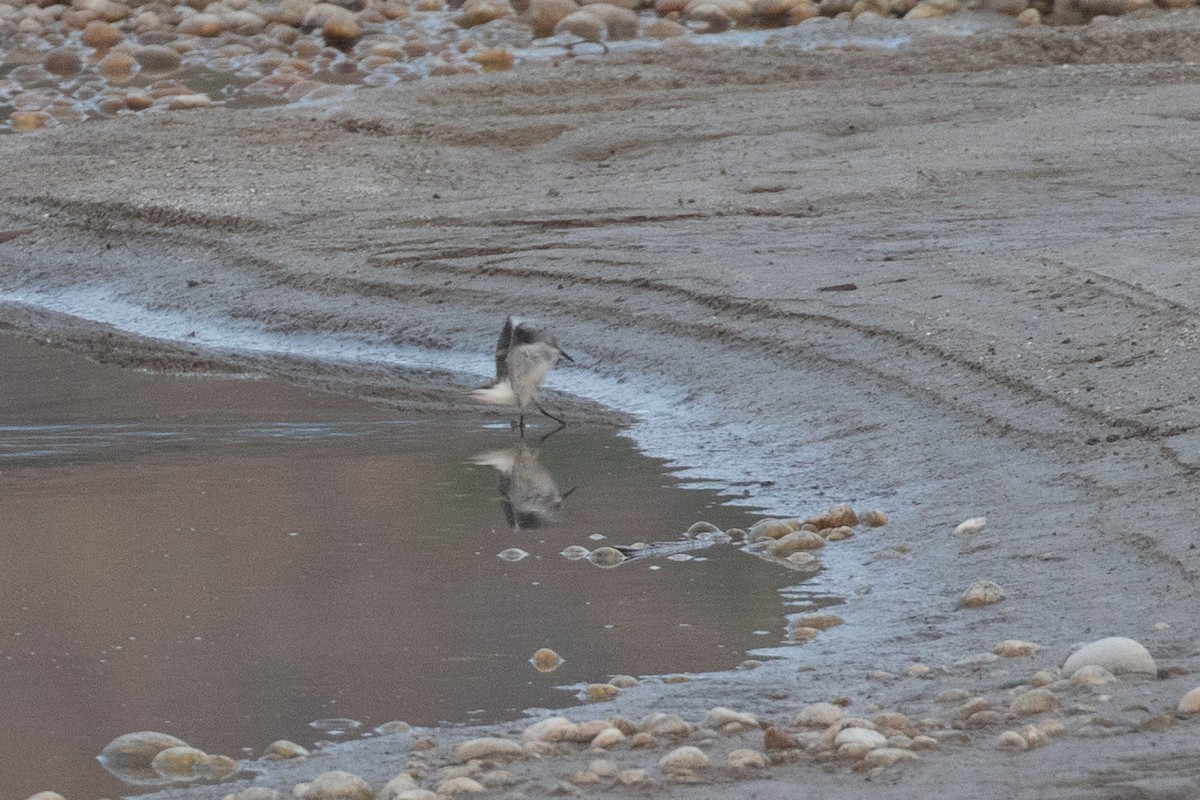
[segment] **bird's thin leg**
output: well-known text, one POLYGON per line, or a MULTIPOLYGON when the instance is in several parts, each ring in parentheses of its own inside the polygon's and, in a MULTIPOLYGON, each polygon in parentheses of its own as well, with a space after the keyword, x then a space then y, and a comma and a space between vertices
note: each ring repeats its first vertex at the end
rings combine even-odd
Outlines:
POLYGON ((542 414, 559 423, 560 426, 565 426, 565 420, 549 412, 545 409, 534 399, 534 404, 542 414))
POLYGON ((565 423, 560 423, 557 427, 543 435, 538 442, 539 447, 545 443, 549 438, 565 428, 565 423))
POLYGON ((525 422, 524 415, 520 413, 518 426, 520 434, 523 438, 525 429, 525 422))

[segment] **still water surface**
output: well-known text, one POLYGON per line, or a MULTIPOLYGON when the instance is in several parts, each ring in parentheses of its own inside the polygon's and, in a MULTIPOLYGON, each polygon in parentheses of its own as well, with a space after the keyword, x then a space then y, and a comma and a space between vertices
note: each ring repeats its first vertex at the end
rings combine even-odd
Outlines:
POLYGON ((242 757, 281 737, 309 745, 329 735, 309 726, 315 719, 359 719, 365 730, 395 718, 415 724, 499 719, 532 707, 575 703, 566 686, 623 673, 638 675, 731 668, 752 648, 778 643, 786 620, 781 593, 797 576, 725 545, 693 553, 693 560, 639 559, 610 570, 560 556, 565 547, 677 540, 690 523, 705 518, 722 527, 746 526, 753 520, 715 494, 681 489, 664 470, 611 431, 567 429, 524 450, 513 431, 475 418, 396 420, 387 410, 269 382, 149 376, 97 365, 1 336, 0 355, 14 368, 0 398, 8 412, 0 423, 0 703, 7 723, 0 732, 0 786, 17 798, 50 788, 74 798, 132 793, 93 761, 104 744, 121 733, 146 729, 172 733, 210 752, 242 757), (567 658, 557 672, 543 676, 527 662, 544 645, 567 658), (530 553, 514 563, 496 555, 510 547, 530 553), (501 472, 514 455, 523 460, 515 474, 501 472), (531 486, 563 502, 536 501, 531 486))

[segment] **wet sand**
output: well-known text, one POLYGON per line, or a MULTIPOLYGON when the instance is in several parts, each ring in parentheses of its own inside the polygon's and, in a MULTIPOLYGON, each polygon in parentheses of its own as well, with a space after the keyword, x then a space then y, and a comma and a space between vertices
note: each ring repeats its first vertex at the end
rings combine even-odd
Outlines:
MULTIPOLYGON (((747 487, 755 501, 784 515, 818 512, 834 499, 881 507, 893 518, 879 533, 856 538, 827 561, 826 579, 854 591, 843 625, 816 640, 808 673, 790 660, 681 687, 652 683, 627 692, 602 714, 671 709, 696 719, 714 704, 737 706, 782 723, 805 703, 845 694, 866 715, 872 704, 926 714, 950 680, 1004 703, 1011 683, 1062 660, 1076 643, 1115 633, 1143 641, 1168 676, 1071 697, 1063 716, 1074 733, 1021 756, 996 751, 997 728, 967 733, 970 741, 870 781, 844 767, 787 763, 735 791, 785 798, 801 783, 816 794, 908 798, 965 785, 981 797, 1185 797, 1195 783, 1191 723, 1170 714, 1200 665, 1194 642, 1200 553, 1195 549, 1197 304, 1193 137, 1196 12, 1054 29, 924 40, 896 53, 708 50, 689 46, 361 92, 339 106, 122 120, 4 140, 4 226, 34 231, 0 246, 0 269, 9 295, 165 336, 162 318, 129 316, 113 299, 212 328, 247 323, 285 340, 313 335, 421 351, 459 365, 472 352, 486 365, 498 319, 515 308, 544 320, 627 414, 639 398, 618 388, 650 384, 679 391, 669 410, 648 414, 632 430, 649 453, 677 460, 699 478, 747 487), (913 661, 944 666, 1014 637, 1044 645, 1038 659, 883 683, 865 678, 874 669, 900 676, 913 661), (984 610, 956 609, 962 590, 981 577, 1003 585, 1007 599, 984 610), (980 513, 990 518, 985 531, 967 542, 950 534, 957 522, 980 513)), ((479 377, 238 353, 140 340, 10 308, 12 321, 77 349, 134 363, 231 362, 420 409, 461 408, 461 388, 479 377)), ((341 766, 379 783, 405 767, 407 745, 382 742, 334 753, 270 779, 288 791, 298 775, 341 766)), ((729 786, 664 784, 655 796, 727 797, 729 786)), ((536 762, 526 796, 552 791, 558 762, 536 762)), ((605 412, 558 397, 577 419, 615 420, 605 412)), ((225 786, 163 796, 221 797, 225 786)), ((443 747, 469 732, 435 733, 443 747)))

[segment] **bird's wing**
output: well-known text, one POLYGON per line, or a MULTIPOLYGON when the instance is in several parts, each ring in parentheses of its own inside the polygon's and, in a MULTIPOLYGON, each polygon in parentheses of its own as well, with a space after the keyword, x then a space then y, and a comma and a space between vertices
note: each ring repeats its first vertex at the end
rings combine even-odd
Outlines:
POLYGON ((512 340, 515 323, 513 317, 509 316, 506 320, 500 334, 496 349, 495 358, 497 382, 508 378, 508 370, 507 359, 512 340))

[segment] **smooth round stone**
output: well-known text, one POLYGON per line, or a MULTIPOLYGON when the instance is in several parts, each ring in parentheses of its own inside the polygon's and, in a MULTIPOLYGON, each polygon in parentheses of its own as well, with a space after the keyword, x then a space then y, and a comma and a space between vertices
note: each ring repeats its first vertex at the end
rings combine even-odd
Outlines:
POLYGON ((82 68, 82 62, 78 54, 74 50, 67 48, 58 48, 47 53, 42 63, 44 69, 54 75, 61 77, 72 77, 78 74, 82 68))
POLYGON ((580 9, 579 5, 573 0, 531 0, 524 17, 533 29, 535 37, 542 38, 550 36, 559 22, 568 15, 580 9))
POLYGON ((803 707, 797 715, 793 723, 798 727, 825 728, 841 720, 845 715, 842 708, 827 702, 820 702, 803 707))
POLYGON ((606 546, 592 550, 587 559, 596 566, 604 568, 612 568, 624 562, 625 558, 624 554, 615 548, 606 546))
POLYGON ((469 57, 473 62, 478 63, 485 72, 494 71, 504 71, 512 68, 515 63, 515 56, 511 50, 500 48, 490 48, 474 54, 469 57))
POLYGON ((609 41, 631 40, 637 37, 640 21, 640 17, 636 12, 611 3, 604 2, 590 3, 585 7, 587 12, 599 17, 604 24, 609 41))
POLYGON ((704 719, 704 726, 709 728, 720 729, 729 724, 734 723, 739 724, 747 728, 757 728, 759 724, 757 718, 752 714, 737 711, 724 707, 715 707, 708 712, 704 719))
POLYGON ((581 694, 581 697, 585 702, 592 703, 608 702, 620 694, 620 689, 612 684, 606 683, 596 683, 587 685, 581 694))
POLYGON ((177 737, 153 731, 140 731, 119 736, 106 745, 99 755, 99 759, 108 766, 117 769, 141 769, 150 768, 153 760, 163 750, 174 747, 188 747, 187 743, 177 737))
POLYGON ((605 728, 596 735, 590 742, 591 747, 602 749, 607 749, 616 745, 626 740, 626 735, 618 728, 610 726, 605 728))
POLYGON ((791 750, 800 748, 800 742, 797 737, 778 727, 774 726, 769 726, 764 730, 763 741, 763 746, 768 751, 791 750))
POLYGON ((467 0, 461 5, 459 16, 455 18, 455 23, 464 28, 470 28, 510 16, 514 15, 514 8, 505 0, 467 0))
POLYGON ((1005 658, 1012 658, 1030 656, 1042 649, 1041 646, 1034 643, 1018 640, 1006 640, 997 644, 993 651, 995 655, 1005 658))
POLYGON ((209 38, 218 36, 228 29, 221 17, 212 14, 200 13, 189 17, 180 24, 178 30, 186 35, 209 38))
POLYGON ((1083 646, 1072 654, 1064 663, 1062 669, 1064 674, 1071 675, 1081 667, 1094 664, 1105 668, 1115 675, 1134 673, 1157 675, 1157 667, 1153 658, 1143 645, 1132 639, 1124 637, 1108 637, 1083 646))
POLYGON ((455 759, 459 764, 478 759, 515 758, 521 756, 522 752, 520 744, 514 741, 498 737, 482 737, 464 742, 458 745, 455 750, 455 759))
POLYGON ((587 11, 575 11, 560 19, 553 29, 554 34, 568 33, 588 42, 599 42, 607 36, 607 31, 603 21, 600 17, 587 11))
POLYGON ((1010 713, 1019 716, 1024 716, 1043 713, 1054 710, 1061 707, 1062 703, 1048 688, 1035 688, 1021 694, 1014 698, 1010 704, 1010 713))
POLYGON ((865 526, 874 528, 883 526, 887 524, 889 520, 888 515, 881 511, 872 509, 859 514, 859 521, 865 526))
POLYGON ((284 800, 284 795, 280 792, 276 790, 264 787, 251 787, 225 796, 222 800, 284 800))
POLYGON ((555 670, 565 661, 562 657, 550 648, 540 648, 531 657, 530 661, 539 672, 547 673, 555 670))
POLYGON ((755 522, 747 532, 747 539, 752 542, 768 539, 778 540, 793 532, 792 527, 782 520, 768 518, 755 522))
POLYGON ((1200 712, 1200 686, 1185 693, 1179 702, 1177 708, 1179 713, 1188 714, 1194 714, 1200 712))
POLYGON ((710 760, 704 752, 695 746, 684 745, 669 752, 659 760, 658 766, 666 772, 684 772, 704 769, 710 766, 710 760))
POLYGON ((99 50, 111 48, 122 41, 123 35, 120 30, 110 23, 100 20, 93 20, 86 25, 80 36, 81 43, 89 47, 99 50))
POLYGON ((811 525, 817 530, 821 530, 843 526, 853 527, 859 523, 858 517, 851 507, 845 504, 837 504, 822 514, 808 518, 805 522, 811 525))
POLYGON ((160 45, 148 45, 138 48, 133 52, 133 56, 144 72, 155 75, 170 74, 180 69, 182 62, 180 54, 172 48, 160 45))
POLYGON ((64 796, 52 791, 41 791, 27 798, 27 800, 65 800, 64 796))
POLYGON ((710 522, 704 521, 699 521, 692 524, 685 533, 689 537, 693 537, 703 533, 714 533, 721 532, 719 528, 710 522))
POLYGON ((560 716, 555 716, 534 723, 526 728, 522 734, 522 742, 558 742, 574 740, 579 727, 574 723, 560 716))
POLYGON ((113 52, 108 54, 97 63, 97 67, 102 75, 111 82, 123 82, 129 79, 132 75, 136 66, 136 61, 130 54, 123 52, 113 52))
POLYGON ((736 771, 743 771, 766 768, 768 764, 766 755, 762 752, 747 748, 740 748, 729 753, 726 757, 726 767, 736 771))
POLYGON ((1041 12, 1034 8, 1026 8, 1017 15, 1014 20, 1016 27, 1022 28, 1036 26, 1041 24, 1042 17, 1041 12))
POLYGON ((791 620, 789 624, 800 627, 808 627, 823 631, 837 626, 843 624, 843 618, 835 614, 823 614, 808 614, 796 617, 791 620))
POLYGON ((213 105, 213 101, 207 95, 196 93, 190 93, 171 96, 167 103, 168 110, 192 110, 196 109, 207 108, 213 105))
POLYGON ((768 551, 774 558, 785 558, 793 553, 801 551, 811 551, 825 546, 825 539, 815 533, 807 531, 796 531, 788 534, 770 543, 768 551))
POLYGON ((882 747, 871 750, 863 759, 863 766, 869 769, 890 767, 903 762, 916 762, 919 758, 912 750, 892 747, 882 747))
POLYGON ((485 786, 470 777, 460 776, 441 782, 437 788, 437 795, 442 796, 451 796, 469 794, 481 794, 487 791, 485 786))
POLYGON ((9 117, 11 129, 17 132, 23 132, 35 130, 45 127, 49 123, 52 118, 48 113, 41 111, 15 111, 9 117))
POLYGON ((197 766, 207 758, 207 754, 203 751, 189 746, 176 746, 163 749, 152 758, 151 767, 155 773, 165 778, 190 778, 195 775, 197 766))
POLYGON ((649 715, 641 721, 640 729, 655 736, 663 736, 678 739, 682 739, 691 735, 695 730, 695 726, 675 714, 665 714, 658 713, 649 715))
POLYGON ((877 731, 865 728, 847 727, 838 732, 834 739, 835 747, 840 748, 845 745, 857 745, 872 749, 887 746, 887 740, 885 736, 877 731))
POLYGON ((966 520, 957 525, 953 532, 960 536, 972 536, 981 532, 987 524, 987 518, 983 516, 978 516, 966 520))
POLYGON ((1019 733, 1015 731, 1005 731, 998 736, 997 741, 997 748, 1003 750, 1015 752, 1023 752, 1029 749, 1028 741, 1019 733))
POLYGON ((1114 682, 1118 679, 1108 670, 1098 665, 1092 664, 1080 668, 1073 673, 1070 678, 1070 683, 1075 686, 1097 686, 1114 682))
POLYGON ((990 580, 980 580, 970 586, 962 595, 959 602, 960 608, 974 608, 988 606, 1002 601, 1006 596, 1002 587, 990 580))
POLYGON ((374 793, 367 782, 360 777, 351 773, 339 770, 334 770, 319 775, 310 783, 304 783, 296 785, 294 793, 299 800, 374 800, 374 793))
POLYGON ((266 747, 263 752, 261 757, 268 760, 284 760, 307 757, 310 753, 307 749, 289 740, 277 740, 266 747))

